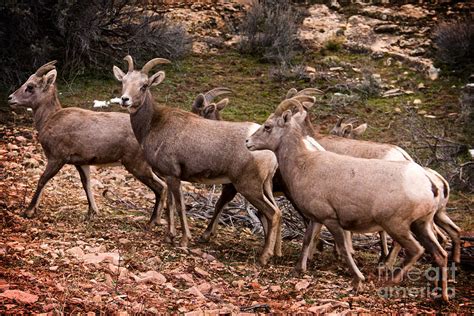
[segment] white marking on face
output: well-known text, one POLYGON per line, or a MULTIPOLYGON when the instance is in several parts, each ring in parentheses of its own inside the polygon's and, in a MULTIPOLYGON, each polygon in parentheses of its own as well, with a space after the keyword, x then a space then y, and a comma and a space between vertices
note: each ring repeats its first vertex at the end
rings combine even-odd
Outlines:
POLYGON ((249 127, 247 135, 247 138, 254 134, 261 126, 261 125, 254 123, 249 127))
POLYGON ((309 144, 314 150, 311 151, 317 150, 320 151, 326 151, 315 139, 309 136, 305 136, 304 139, 305 145, 307 146, 308 150, 312 150, 310 149, 309 149, 307 144, 309 144))

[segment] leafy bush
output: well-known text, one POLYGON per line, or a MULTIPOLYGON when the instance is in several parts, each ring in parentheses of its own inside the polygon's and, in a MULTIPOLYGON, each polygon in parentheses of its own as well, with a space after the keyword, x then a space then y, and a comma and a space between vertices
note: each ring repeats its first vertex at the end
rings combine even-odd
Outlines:
POLYGON ((181 58, 189 51, 191 40, 184 28, 165 19, 163 15, 158 13, 158 8, 155 4, 147 8, 132 0, 97 0, 91 1, 69 0, 38 0, 34 1, 14 1, 0 8, 0 44, 3 48, 0 52, 0 65, 4 73, 0 80, 0 84, 18 84, 37 67, 52 59, 58 59, 62 76, 69 77, 87 69, 105 69, 110 70, 111 64, 129 54, 140 61, 158 56, 173 59, 181 58))
POLYGON ((295 53, 295 49, 297 42, 297 34, 299 14, 290 4, 289 0, 264 0, 259 2, 254 1, 243 22, 240 28, 242 37, 239 48, 243 52, 259 56, 268 61, 282 64, 283 63, 289 64, 295 53))
POLYGON ((445 64, 454 68, 463 68, 474 63, 474 19, 470 18, 457 21, 445 22, 440 23, 435 29, 433 34, 433 38, 436 49, 436 56, 437 60, 445 64))

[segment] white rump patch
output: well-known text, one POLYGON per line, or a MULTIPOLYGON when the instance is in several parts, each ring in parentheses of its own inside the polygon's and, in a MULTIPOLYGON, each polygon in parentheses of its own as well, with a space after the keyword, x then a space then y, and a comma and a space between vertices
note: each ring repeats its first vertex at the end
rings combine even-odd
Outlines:
POLYGON ((315 139, 309 136, 305 136, 303 140, 304 143, 307 150, 312 151, 326 151, 315 139))
POLYGON ((383 156, 382 160, 395 161, 413 161, 411 157, 402 149, 398 147, 394 147, 396 148, 393 148, 389 151, 383 156))
POLYGON ((247 135, 247 137, 249 137, 258 130, 261 126, 261 125, 254 123, 249 127, 247 135))
POLYGON ((406 194, 413 199, 424 198, 428 196, 432 196, 432 192, 431 183, 425 171, 422 167, 415 163, 407 164, 403 173, 403 187, 406 194))

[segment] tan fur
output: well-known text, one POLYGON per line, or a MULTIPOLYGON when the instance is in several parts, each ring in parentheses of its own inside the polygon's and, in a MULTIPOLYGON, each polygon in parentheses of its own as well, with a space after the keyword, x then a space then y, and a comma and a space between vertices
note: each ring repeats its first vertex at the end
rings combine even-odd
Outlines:
MULTIPOLYGON (((125 75, 114 66, 115 77, 122 82, 124 103, 130 110, 130 117, 134 133, 145 152, 145 157, 154 170, 166 177, 168 186, 181 218, 183 233, 181 245, 186 246, 191 235, 187 223, 185 210, 180 188, 180 181, 218 181, 223 179, 230 180, 235 191, 239 192, 265 215, 269 225, 268 233, 260 260, 265 265, 273 254, 281 219, 281 212, 273 199, 271 188, 271 181, 277 167, 276 156, 270 151, 255 153, 247 151, 245 145, 245 138, 253 123, 235 123, 206 120, 192 113, 173 108, 155 105, 149 89, 152 77, 148 78, 138 71, 130 71, 125 75), (145 83, 149 84, 145 90, 141 89, 145 83)), ((173 222, 168 227, 171 234, 173 222)))
MULTIPOLYGON (((446 254, 432 234, 432 220, 437 208, 431 188, 432 184, 423 168, 412 162, 394 162, 375 159, 363 159, 340 155, 326 151, 308 151, 303 141, 306 134, 302 126, 307 113, 299 113, 293 117, 291 111, 287 111, 281 116, 271 115, 259 130, 247 139, 247 147, 251 150, 271 149, 277 155, 280 171, 293 199, 298 207, 312 221, 323 224, 331 231, 349 266, 354 277, 354 284, 357 288, 364 278, 356 266, 348 249, 344 231, 369 232, 384 230, 407 250, 408 255, 402 269, 393 281, 400 281, 403 276, 423 253, 423 248, 411 234, 415 234, 417 238, 434 256, 440 268, 446 268, 446 254), (417 193, 407 192, 406 183, 417 183, 417 193)), ((443 298, 447 300, 446 280, 443 280, 443 298)), ((305 238, 306 243, 303 247, 308 247, 310 238, 305 238)))
POLYGON ((156 177, 149 166, 145 162, 143 153, 133 134, 128 115, 120 113, 101 113, 72 107, 63 109, 57 96, 57 89, 55 84, 56 70, 48 64, 47 74, 43 71, 46 67, 42 67, 34 74, 17 90, 9 98, 9 104, 32 108, 35 126, 38 131, 38 138, 43 148, 48 161, 46 169, 41 177, 36 191, 30 204, 24 214, 28 217, 33 216, 39 203, 39 199, 43 188, 47 181, 51 178, 66 164, 74 164, 78 170, 89 202, 88 218, 94 216, 98 211, 90 187, 89 172, 88 165, 97 165, 122 163, 128 171, 153 190, 156 195, 154 214, 161 211, 166 194, 160 195, 161 191, 166 187, 164 181, 156 177))

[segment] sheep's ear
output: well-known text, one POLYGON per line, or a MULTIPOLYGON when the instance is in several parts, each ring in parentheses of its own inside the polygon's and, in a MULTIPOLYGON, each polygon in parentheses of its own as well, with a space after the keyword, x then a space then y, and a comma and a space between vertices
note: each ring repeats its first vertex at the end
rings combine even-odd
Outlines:
POLYGON ((290 110, 286 110, 277 121, 277 125, 280 127, 282 127, 289 123, 292 117, 292 111, 290 110))
POLYGON ((226 107, 229 102, 229 99, 228 98, 224 98, 215 105, 218 112, 219 111, 220 111, 226 107))
POLYGON ((216 106, 215 104, 211 104, 211 105, 206 106, 203 111, 203 116, 207 118, 211 114, 215 111, 216 111, 216 106))
POLYGON ((352 124, 348 124, 343 127, 342 128, 342 137, 350 137, 351 133, 353 129, 353 128, 352 124))
POLYGON ((303 102, 302 105, 306 111, 309 111, 315 104, 315 102, 303 102))
POLYGON ((58 70, 54 69, 50 71, 43 77, 45 81, 44 86, 44 90, 45 90, 55 83, 57 76, 57 71, 58 70))
POLYGON ((125 76, 125 73, 118 67, 114 65, 113 68, 113 72, 116 79, 121 82, 122 81, 124 76, 125 76))
POLYGON ((161 83, 165 78, 165 72, 163 71, 159 71, 150 77, 148 81, 150 87, 151 86, 155 86, 161 83))
POLYGON ((199 94, 195 99, 192 105, 192 112, 195 113, 199 113, 200 110, 204 105, 205 98, 203 94, 199 94))
POLYGON ((302 111, 304 112, 299 112, 293 115, 293 117, 298 124, 303 124, 308 114, 306 111, 302 111))
POLYGON ((366 130, 368 126, 367 123, 365 123, 358 126, 358 127, 352 130, 353 134, 357 136, 359 136, 363 134, 366 130))

